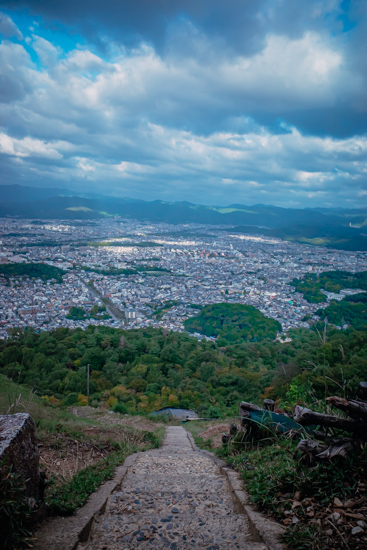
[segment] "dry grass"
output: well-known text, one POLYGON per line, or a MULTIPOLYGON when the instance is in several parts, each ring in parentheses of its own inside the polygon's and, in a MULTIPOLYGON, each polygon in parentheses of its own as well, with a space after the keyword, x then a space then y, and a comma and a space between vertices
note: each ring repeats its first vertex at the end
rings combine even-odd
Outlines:
POLYGON ((221 424, 216 424, 201 432, 200 437, 205 441, 211 440, 211 448, 220 448, 222 445, 222 433, 228 433, 229 429, 229 423, 219 423, 221 424))
POLYGON ((72 407, 68 410, 48 405, 29 388, 16 384, 0 374, 0 414, 14 414, 20 412, 28 412, 36 423, 36 432, 39 443, 40 457, 40 464, 46 475, 46 479, 52 479, 54 484, 59 485, 72 479, 78 472, 97 463, 119 449, 133 449, 142 447, 144 443, 144 432, 153 433, 164 425, 143 417, 123 415, 116 413, 112 413, 104 409, 95 409, 91 407, 72 407))

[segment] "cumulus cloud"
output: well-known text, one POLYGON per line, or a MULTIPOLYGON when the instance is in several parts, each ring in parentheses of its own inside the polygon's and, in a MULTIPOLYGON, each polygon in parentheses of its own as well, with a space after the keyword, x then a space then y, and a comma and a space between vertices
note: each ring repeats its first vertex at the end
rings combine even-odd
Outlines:
POLYGON ((23 40, 23 36, 19 29, 15 24, 10 17, 0 11, 0 35, 6 38, 10 38, 14 37, 19 40, 23 40))
POLYGON ((71 49, 52 39, 39 24, 22 45, 10 40, 0 43, 0 154, 1 177, 21 184, 26 176, 28 183, 50 182, 94 186, 96 191, 151 199, 188 200, 208 203, 261 202, 298 205, 344 204, 358 205, 366 187, 367 155, 365 86, 366 81, 363 62, 354 62, 353 51, 361 38, 358 31, 341 32, 348 22, 339 2, 331 0, 310 1, 308 5, 290 0, 262 0, 245 4, 236 0, 228 4, 211 0, 213 13, 207 22, 209 2, 160 2, 156 13, 152 11, 152 2, 118 3, 112 18, 106 0, 104 16, 97 1, 90 13, 89 25, 96 25, 103 49, 88 41, 89 35, 81 18, 83 2, 64 3, 19 0, 17 7, 25 5, 51 22, 53 17, 84 32, 71 49), (293 19, 293 25, 279 17, 286 4, 293 19), (116 24, 122 17, 125 21, 118 37, 116 24), (158 30, 164 27, 164 43, 158 39, 158 30), (143 11, 142 22, 138 16, 138 8, 143 11), (234 36, 228 31, 232 22, 234 36))
POLYGON ((56 160, 62 159, 63 155, 57 150, 54 144, 46 143, 40 140, 27 137, 20 139, 13 138, 4 133, 0 133, 0 153, 10 155, 16 157, 31 157, 33 156, 46 158, 56 160))

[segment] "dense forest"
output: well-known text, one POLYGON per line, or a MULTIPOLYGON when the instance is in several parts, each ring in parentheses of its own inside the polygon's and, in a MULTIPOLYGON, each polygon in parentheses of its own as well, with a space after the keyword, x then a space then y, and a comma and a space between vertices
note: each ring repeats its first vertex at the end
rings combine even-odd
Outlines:
POLYGON ((289 284, 295 287, 296 291, 302 293, 305 300, 311 303, 320 303, 326 301, 326 295, 321 292, 322 289, 328 292, 338 293, 343 289, 356 289, 367 290, 367 271, 354 273, 343 271, 329 271, 317 275, 313 273, 306 274, 302 279, 293 279, 289 284))
POLYGON ((0 275, 7 279, 18 276, 22 277, 39 278, 44 281, 54 279, 60 284, 62 281, 62 276, 66 274, 66 271, 50 265, 42 263, 11 263, 0 266, 0 275))
POLYGON ((111 319, 110 315, 107 314, 106 310, 106 306, 98 306, 96 303, 88 312, 81 307, 72 306, 69 310, 67 317, 67 319, 80 320, 86 320, 92 318, 98 320, 102 320, 111 319))
POLYGON ((196 332, 211 337, 219 337, 222 341, 218 345, 225 345, 229 342, 235 342, 243 340, 248 341, 261 341, 267 338, 274 339, 278 333, 283 329, 279 322, 264 315, 255 307, 248 305, 219 303, 204 307, 197 316, 187 319, 184 324, 187 331, 192 333, 196 332))
POLYGON ((134 265, 129 268, 117 268, 111 267, 107 269, 99 268, 93 268, 85 266, 81 266, 84 271, 89 272, 94 272, 103 275, 127 275, 125 276, 134 275, 140 273, 160 274, 161 273, 165 275, 171 274, 171 270, 157 266, 141 265, 142 266, 134 265))
POLYGON ((285 343, 277 341, 249 342, 244 341, 224 346, 208 341, 200 341, 186 334, 154 329, 125 330, 90 326, 87 330, 61 328, 48 332, 36 333, 29 329, 22 331, 14 328, 11 339, 0 341, 0 372, 18 383, 25 383, 51 404, 86 404, 86 366, 90 364, 91 376, 90 390, 92 406, 102 405, 121 412, 149 412, 168 405, 194 409, 200 414, 212 417, 219 417, 226 414, 237 414, 238 404, 242 399, 256 401, 260 397, 280 398, 285 405, 290 391, 293 399, 302 399, 306 401, 315 397, 322 398, 326 395, 345 393, 352 395, 359 381, 367 379, 367 333, 353 329, 342 332, 329 327, 325 338, 320 336, 315 330, 299 329, 289 331, 292 341, 285 343))
POLYGON ((329 305, 326 308, 317 310, 316 314, 323 320, 323 319, 327 318, 328 322, 338 326, 351 325, 360 330, 367 330, 367 293, 354 294, 356 295, 347 296, 340 301, 335 300, 331 300, 329 305))

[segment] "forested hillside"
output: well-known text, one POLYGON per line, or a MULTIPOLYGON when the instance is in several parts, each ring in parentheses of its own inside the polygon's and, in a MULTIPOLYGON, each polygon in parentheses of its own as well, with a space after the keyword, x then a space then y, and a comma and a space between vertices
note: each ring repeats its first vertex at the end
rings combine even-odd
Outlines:
POLYGON ((185 334, 154 329, 124 330, 90 326, 87 330, 61 328, 51 332, 35 333, 29 330, 23 332, 15 330, 11 339, 0 342, 0 372, 17 382, 27 384, 52 404, 86 404, 86 365, 91 364, 91 403, 95 406, 102 405, 123 412, 149 412, 167 405, 194 409, 201 414, 215 417, 229 413, 237 414, 238 404, 242 399, 255 401, 261 396, 287 398, 287 392, 306 400, 313 395, 323 397, 327 394, 340 394, 340 386, 352 394, 359 381, 367 379, 367 332, 351 329, 346 331, 328 330, 325 344, 316 331, 303 329, 289 331, 293 341, 284 343, 278 341, 248 342, 244 341, 220 347, 212 342, 198 340, 185 334))
POLYGON ((295 287, 296 291, 302 293, 305 300, 311 303, 320 303, 326 301, 326 295, 320 291, 322 289, 328 292, 338 293, 343 289, 354 289, 367 290, 367 271, 353 273, 345 271, 329 271, 317 275, 314 273, 307 274, 301 279, 294 278, 289 284, 295 287))
POLYGON ((59 268, 43 263, 11 263, 0 266, 0 275, 7 279, 18 276, 21 277, 40 278, 44 281, 55 279, 58 283, 62 283, 62 276, 67 272, 59 268))
POLYGON ((276 338, 277 332, 282 330, 280 323, 273 319, 267 317, 257 309, 250 305, 218 303, 204 307, 198 315, 190 318, 185 321, 185 329, 192 333, 196 332, 211 337, 218 337, 224 341, 224 344, 236 342, 241 340, 257 342, 267 339, 272 339, 276 338))
POLYGON ((326 308, 317 310, 316 314, 320 316, 321 320, 327 318, 328 322, 338 326, 351 325, 360 330, 367 330, 367 293, 361 293, 350 296, 347 296, 340 301, 332 300, 326 308))

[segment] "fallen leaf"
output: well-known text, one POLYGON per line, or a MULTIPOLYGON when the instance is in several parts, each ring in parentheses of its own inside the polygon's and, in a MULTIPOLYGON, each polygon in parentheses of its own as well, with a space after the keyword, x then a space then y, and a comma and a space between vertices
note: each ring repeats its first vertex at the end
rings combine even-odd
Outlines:
POLYGON ((360 514, 356 514, 345 512, 344 511, 344 515, 358 520, 364 520, 366 519, 365 516, 364 516, 360 514))
POLYGON ((354 506, 355 504, 355 502, 351 500, 347 500, 346 502, 345 500, 344 507, 346 508, 350 508, 354 506))

